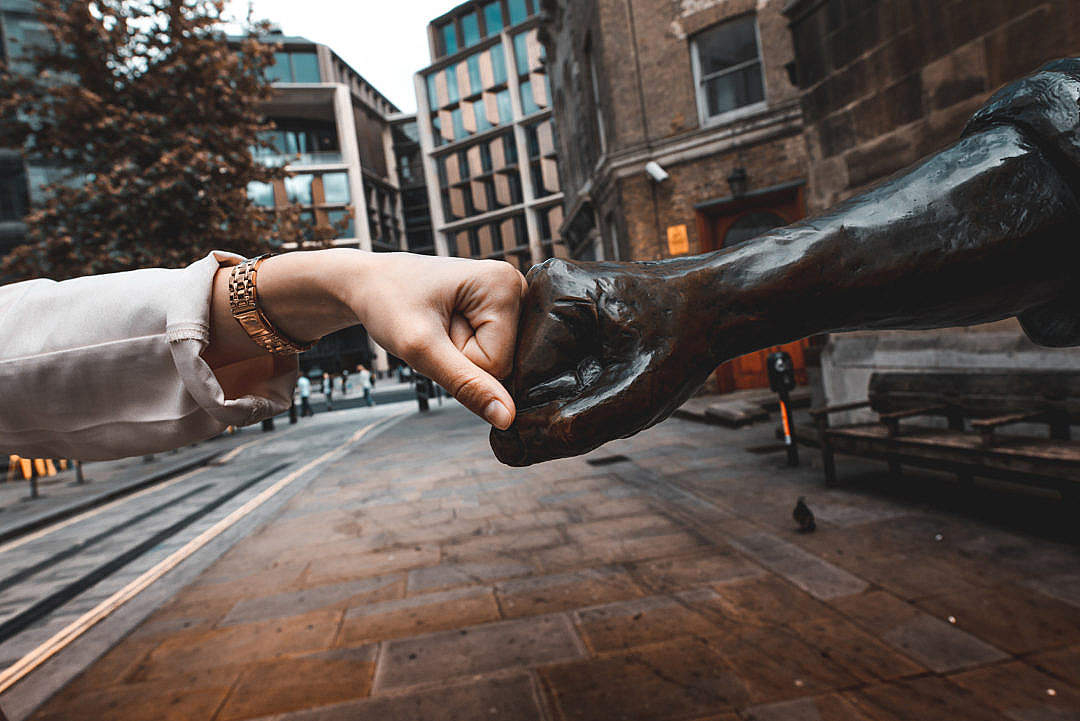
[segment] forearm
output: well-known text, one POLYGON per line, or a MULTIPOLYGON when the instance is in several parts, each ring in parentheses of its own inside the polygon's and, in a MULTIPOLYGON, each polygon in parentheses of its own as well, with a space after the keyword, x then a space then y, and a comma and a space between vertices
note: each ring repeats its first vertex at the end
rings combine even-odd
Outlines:
MULTIPOLYGON (((359 319, 346 300, 351 286, 360 279, 369 255, 353 249, 332 249, 319 251, 290 253, 267 259, 260 265, 257 280, 258 301, 261 310, 278 329, 289 338, 300 343, 315 341, 323 336, 359 323, 359 319)), ((268 356, 267 352, 253 341, 231 314, 228 287, 231 268, 221 268, 215 276, 211 306, 211 341, 202 356, 214 370, 238 363, 268 356)))
POLYGON ((867 328, 915 329, 979 323, 1011 316, 1060 295, 1075 272, 1080 251, 1075 232, 1080 213, 1075 195, 1047 157, 1014 129, 1002 126, 969 137, 903 174, 817 218, 766 235, 737 248, 696 259, 697 268, 683 275, 694 293, 704 295, 718 311, 709 330, 717 360, 821 332, 867 328))

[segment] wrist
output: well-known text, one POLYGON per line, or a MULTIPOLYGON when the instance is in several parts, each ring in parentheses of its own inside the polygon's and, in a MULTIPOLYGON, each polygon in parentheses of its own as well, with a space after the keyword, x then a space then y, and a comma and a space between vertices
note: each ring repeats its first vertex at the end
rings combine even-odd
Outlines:
POLYGON ((295 252, 269 258, 261 266, 257 290, 261 309, 280 331, 290 338, 302 343, 313 342, 326 335, 356 324, 360 321, 346 299, 348 289, 356 280, 350 272, 360 251, 345 249, 330 249, 319 251, 295 252))

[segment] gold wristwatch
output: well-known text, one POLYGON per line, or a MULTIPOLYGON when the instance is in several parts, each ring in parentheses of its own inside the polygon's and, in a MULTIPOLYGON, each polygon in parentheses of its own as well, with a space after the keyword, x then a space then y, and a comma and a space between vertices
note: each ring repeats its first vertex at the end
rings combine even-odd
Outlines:
POLYGON ((274 254, 270 253, 251 259, 245 260, 232 268, 229 280, 229 301, 232 314, 253 341, 274 355, 289 356, 303 352, 313 347, 314 343, 303 344, 295 342, 280 332, 260 310, 256 285, 258 269, 261 263, 274 254))

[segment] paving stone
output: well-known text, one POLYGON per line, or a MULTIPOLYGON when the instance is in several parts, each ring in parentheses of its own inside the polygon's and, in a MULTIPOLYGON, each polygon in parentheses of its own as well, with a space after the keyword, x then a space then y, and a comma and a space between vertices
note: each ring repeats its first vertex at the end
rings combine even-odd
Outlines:
POLYGON ((913 605, 884 592, 872 592, 834 602, 840 610, 879 638, 927 668, 940 673, 953 671, 979 664, 1003 660, 1007 655, 992 645, 946 621, 926 614, 913 605))
POLYGON ((392 689, 441 682, 465 676, 536 666, 583 656, 583 648, 568 618, 561 614, 541 618, 495 623, 386 642, 375 678, 375 694, 392 689))
POLYGON ((789 627, 792 633, 819 651, 822 656, 836 663, 861 681, 886 680, 924 673, 926 669, 860 629, 850 622, 840 618, 825 617, 802 622, 792 623, 789 627))
POLYGON ((864 590, 868 584, 863 580, 799 547, 770 534, 760 533, 731 540, 732 545, 774 572, 782 576, 817 598, 825 600, 856 594, 864 590))
POLYGON ((616 568, 598 568, 569 573, 535 577, 501 582, 494 587, 503 615, 508 618, 519 618, 594 606, 605 603, 619 601, 645 595, 628 574, 616 568))
POLYGON ((1023 721, 1030 719, 1060 719, 1071 713, 1080 719, 1080 690, 1060 680, 1051 677, 1022 662, 1009 662, 949 676, 949 681, 975 694, 979 701, 1004 713, 1008 718, 1023 721))
POLYGON ((132 678, 137 680, 152 679, 174 676, 194 669, 250 663, 291 654, 311 653, 331 648, 343 614, 341 611, 315 613, 223 628, 175 634, 159 644, 132 672, 132 678))
POLYGON ((375 665, 376 646, 364 646, 357 648, 338 649, 305 656, 284 658, 254 665, 245 670, 231 692, 225 705, 215 718, 219 721, 232 721, 327 705, 351 699, 366 697, 369 693, 375 665))
POLYGON ((679 721, 719 714, 746 705, 749 695, 744 683, 724 659, 703 643, 694 639, 576 662, 545 667, 539 670, 564 721, 679 721))
POLYGON ((1080 606, 1080 572, 1075 573, 1068 573, 1045 577, 1031 579, 1024 582, 1024 586, 1041 592, 1051 597, 1076 606, 1080 606))
POLYGON ((991 645, 945 621, 926 615, 920 615, 882 634, 881 638, 932 670, 941 673, 1007 658, 1007 654, 991 645))
POLYGON ((133 721, 137 720, 172 721, 189 721, 193 719, 210 719, 225 698, 238 672, 229 675, 221 674, 196 676, 190 675, 182 679, 128 684, 95 689, 85 689, 77 694, 64 694, 54 697, 34 714, 35 721, 133 721))
POLYGON ((906 600, 914 600, 954 592, 976 592, 982 587, 977 581, 951 563, 930 559, 920 558, 914 559, 891 560, 861 564, 857 569, 858 575, 906 600))
POLYGON ((477 721, 481 719, 494 719, 510 721, 547 721, 536 703, 536 693, 530 676, 517 674, 512 676, 484 679, 464 684, 388 697, 377 697, 273 717, 275 721, 477 721))
POLYGON ((348 610, 338 636, 338 645, 351 646, 366 642, 428 633, 453 628, 467 627, 496 621, 501 617, 492 589, 469 587, 408 597, 403 599, 361 605, 348 610))
POLYGON ((1007 584, 990 589, 982 589, 967 593, 959 593, 921 600, 918 605, 938 618, 955 617, 957 626, 1001 648, 1017 654, 1030 652, 1052 646, 1080 642, 1080 611, 1072 605, 1012 584, 1007 584))
POLYGON ((560 532, 554 529, 538 529, 521 533, 476 536, 443 546, 444 558, 452 560, 470 560, 475 557, 497 553, 509 554, 536 548, 561 544, 564 540, 560 532))
POLYGON ((752 705, 824 693, 855 685, 858 679, 841 665, 783 627, 765 628, 739 628, 706 640, 709 645, 714 647, 742 680, 752 705))
POLYGON ((1001 715, 983 703, 970 692, 954 685, 943 679, 931 677, 873 686, 843 694, 844 699, 875 721, 911 721, 915 720, 952 721, 1002 721, 1001 715))
POLYGON ((711 605, 730 618, 744 624, 759 626, 767 626, 805 621, 834 615, 829 607, 793 585, 775 576, 767 575, 712 585, 717 593, 717 599, 711 605))
POLYGON ((668 517, 652 513, 647 515, 630 516, 593 521, 585 523, 569 525, 566 530, 568 536, 578 542, 586 543, 600 539, 616 538, 621 539, 664 535, 680 529, 668 517))
POLYGON ((369 576, 378 576, 399 572, 404 572, 416 567, 437 564, 440 559, 440 551, 437 545, 412 546, 374 553, 350 554, 313 560, 309 565, 303 579, 309 585, 317 585, 348 581, 369 576))
POLYGON ((623 649, 671 640, 686 636, 707 636, 721 632, 721 626, 711 621, 694 608, 691 603, 712 599, 716 593, 710 589, 699 589, 670 596, 656 596, 589 608, 574 612, 575 621, 591 650, 598 652, 623 649))
POLYGON ((765 573, 764 569, 739 554, 716 550, 701 554, 656 560, 634 565, 637 576, 650 588, 659 591, 674 591, 704 585, 760 576, 765 573))
POLYGON ((424 593, 434 590, 465 585, 475 585, 497 580, 518 577, 534 572, 533 566, 509 559, 495 559, 488 561, 480 561, 446 564, 418 569, 409 572, 407 588, 409 594, 424 593))
POLYGON ((301 590, 264 596, 238 602, 220 623, 225 626, 299 615, 305 613, 332 608, 344 608, 364 600, 376 601, 400 597, 404 594, 405 578, 403 574, 362 579, 338 584, 315 586, 301 590))
POLYGON ((1080 687, 1080 645, 1075 645, 1070 647, 1046 651, 1027 657, 1027 662, 1040 671, 1044 672, 1067 681, 1076 687, 1080 687))

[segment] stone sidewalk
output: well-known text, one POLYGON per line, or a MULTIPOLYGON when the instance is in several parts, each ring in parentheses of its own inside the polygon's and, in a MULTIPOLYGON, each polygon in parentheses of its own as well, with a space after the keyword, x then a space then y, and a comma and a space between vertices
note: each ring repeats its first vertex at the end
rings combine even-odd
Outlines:
POLYGON ((242 541, 35 714, 38 721, 271 718, 292 721, 504 721, 965 720, 1061 721, 1080 718, 1080 568, 1074 516, 1055 502, 954 487, 927 476, 890 480, 880 467, 842 460, 843 489, 824 489, 819 470, 784 468, 783 455, 746 452, 774 441, 767 424, 732 431, 674 419, 588 456, 519 470, 502 467, 490 455, 483 426, 457 406, 408 420, 327 468, 258 532, 242 541), (818 515, 818 532, 802 536, 793 530, 790 511, 801 494, 818 515))

